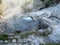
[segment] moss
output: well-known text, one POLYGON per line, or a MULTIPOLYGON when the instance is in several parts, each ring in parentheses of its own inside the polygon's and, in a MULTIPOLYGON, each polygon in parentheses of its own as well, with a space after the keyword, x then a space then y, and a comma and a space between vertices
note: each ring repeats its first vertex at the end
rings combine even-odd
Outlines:
MULTIPOLYGON (((2 11, 0 6, 0 15, 2 15, 2 11)), ((0 5, 1 6, 1 5, 0 5)))
POLYGON ((60 2, 57 0, 41 0, 45 5, 46 8, 53 4, 60 2))
POLYGON ((8 37, 8 34, 0 34, 0 36, 7 37, 8 37))
POLYGON ((47 36, 49 34, 42 34, 42 36, 47 36))
POLYGON ((46 0, 41 0, 43 2, 46 0))
POLYGON ((2 15, 1 5, 2 1, 0 0, 0 15, 2 15))
POLYGON ((0 37, 0 40, 8 40, 8 38, 6 37, 0 37))
POLYGON ((30 35, 37 33, 37 31, 29 31, 23 34, 20 34, 21 38, 25 38, 29 36, 30 35))
POLYGON ((1 16, 3 14, 1 13, 0 13, 1 16))
POLYGON ((0 8, 0 15, 2 15, 2 12, 0 8))
POLYGON ((51 1, 50 0, 45 3, 45 7, 49 7, 51 5, 51 1))
POLYGON ((8 34, 0 34, 0 40, 8 40, 8 34))
POLYGON ((48 45, 60 45, 60 44, 45 44, 48 45))
POLYGON ((26 38, 30 35, 34 34, 38 36, 45 36, 49 35, 45 33, 41 34, 36 30, 34 31, 28 31, 24 33, 20 33, 20 38, 23 38, 21 39, 26 38))
POLYGON ((0 0, 0 4, 3 2, 0 0))

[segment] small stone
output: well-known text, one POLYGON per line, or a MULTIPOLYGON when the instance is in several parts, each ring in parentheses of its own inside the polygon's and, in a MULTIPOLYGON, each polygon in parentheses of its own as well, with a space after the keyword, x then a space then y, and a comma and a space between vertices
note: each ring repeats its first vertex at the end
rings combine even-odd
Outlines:
POLYGON ((8 43, 8 40, 3 41, 6 43, 8 43))
POLYGON ((0 43, 3 43, 2 39, 1 41, 0 39, 0 43))
POLYGON ((12 42, 16 42, 16 39, 13 39, 12 42))

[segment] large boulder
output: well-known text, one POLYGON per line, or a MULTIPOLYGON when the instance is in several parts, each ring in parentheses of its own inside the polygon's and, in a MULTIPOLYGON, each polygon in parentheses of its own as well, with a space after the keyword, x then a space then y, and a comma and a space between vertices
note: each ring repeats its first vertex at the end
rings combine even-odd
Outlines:
POLYGON ((9 32, 11 33, 11 32, 14 32, 14 31, 21 31, 21 32, 24 32, 24 31, 39 30, 39 29, 45 29, 45 28, 48 28, 48 24, 45 23, 45 22, 42 22, 42 19, 38 17, 38 19, 36 18, 34 19, 34 17, 31 17, 31 16, 22 16, 22 17, 14 16, 12 18, 7 19, 6 23, 8 24, 6 25, 6 32, 8 33, 9 32), (10 29, 8 30, 8 29, 10 29), (10 31, 9 31, 10 30, 10 31))
POLYGON ((34 21, 33 21, 31 17, 25 17, 25 16, 21 18, 20 17, 16 17, 8 19, 7 20, 7 25, 6 29, 7 31, 5 32, 9 32, 12 31, 10 32, 17 31, 23 31, 21 32, 25 31, 36 30, 37 27, 36 26, 37 23, 34 21), (10 31, 8 31, 9 28, 10 31))

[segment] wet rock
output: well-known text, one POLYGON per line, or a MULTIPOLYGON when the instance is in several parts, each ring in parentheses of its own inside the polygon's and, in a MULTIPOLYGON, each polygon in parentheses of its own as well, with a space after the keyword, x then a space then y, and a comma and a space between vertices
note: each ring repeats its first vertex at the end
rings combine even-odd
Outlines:
POLYGON ((36 16, 31 16, 33 20, 37 23, 38 27, 38 29, 44 29, 48 28, 49 25, 47 23, 42 17, 36 16))
POLYGON ((16 39, 13 39, 12 42, 16 42, 16 39))
POLYGON ((51 29, 47 28, 49 29, 42 29, 38 30, 38 33, 42 36, 46 36, 52 33, 53 30, 50 28, 51 29))
POLYGON ((30 43, 36 45, 37 43, 37 45, 41 44, 45 44, 43 40, 41 39, 43 38, 39 38, 35 35, 31 35, 28 37, 28 41, 32 42, 30 43))
POLYGON ((47 24, 43 22, 41 21, 43 20, 39 21, 38 29, 44 29, 48 28, 48 24, 47 24))
MULTIPOLYGON (((9 19, 7 21, 7 25, 11 32, 16 31, 16 30, 19 31, 26 31, 35 30, 37 27, 36 23, 37 25, 37 23, 32 20, 33 19, 29 17, 25 17, 19 18, 21 17, 17 17, 11 20, 12 19, 9 19)), ((7 28, 7 27, 6 26, 6 28, 7 28)), ((7 29, 7 31, 8 31, 8 30, 7 29)))
POLYGON ((3 43, 2 39, 1 41, 0 39, 0 43, 3 43))
POLYGON ((38 17, 38 20, 36 17, 34 20, 34 17, 28 16, 16 17, 16 16, 9 19, 7 19, 7 23, 6 32, 15 32, 15 31, 19 32, 20 30, 20 32, 29 31, 33 30, 44 29, 48 28, 48 24, 45 23, 42 19, 38 17), (8 31, 8 27, 9 29, 11 31, 8 31))

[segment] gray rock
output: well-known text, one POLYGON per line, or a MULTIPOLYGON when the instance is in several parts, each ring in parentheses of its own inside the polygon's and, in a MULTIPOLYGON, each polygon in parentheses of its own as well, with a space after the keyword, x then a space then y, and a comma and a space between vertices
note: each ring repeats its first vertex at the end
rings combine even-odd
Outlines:
POLYGON ((1 41, 0 39, 0 43, 3 43, 2 39, 1 41))
POLYGON ((17 17, 11 20, 12 19, 9 19, 7 21, 7 26, 6 28, 7 30, 6 32, 12 32, 17 30, 18 31, 26 31, 35 30, 37 28, 37 24, 35 20, 34 22, 31 17, 25 17, 19 18, 21 17, 17 17), (8 29, 9 28, 10 31, 8 31, 7 27, 8 29))
POLYGON ((48 28, 48 26, 42 19, 38 17, 38 20, 36 17, 34 20, 34 17, 28 16, 25 16, 21 17, 15 17, 8 19, 7 20, 6 32, 11 33, 9 32, 21 31, 21 32, 34 30, 43 29, 48 28), (8 31, 9 28, 10 31, 8 31))
POLYGON ((52 33, 53 29, 50 27, 46 28, 48 29, 42 29, 38 30, 38 33, 42 36, 46 36, 52 33))

